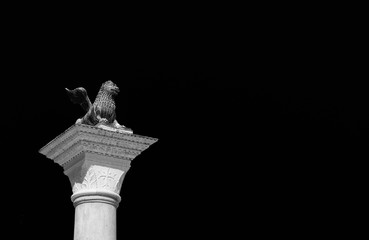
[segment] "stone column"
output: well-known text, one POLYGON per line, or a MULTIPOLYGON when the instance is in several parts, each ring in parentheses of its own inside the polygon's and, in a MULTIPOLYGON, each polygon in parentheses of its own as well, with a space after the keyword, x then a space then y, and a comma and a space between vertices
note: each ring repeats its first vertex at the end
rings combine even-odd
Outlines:
POLYGON ((71 183, 73 192, 71 199, 75 207, 74 240, 116 240, 116 209, 122 199, 119 194, 125 173, 129 170, 131 161, 144 150, 157 141, 157 139, 136 135, 128 131, 120 131, 104 126, 103 128, 79 124, 72 126, 41 149, 40 152, 64 168, 64 172, 68 177, 71 183))

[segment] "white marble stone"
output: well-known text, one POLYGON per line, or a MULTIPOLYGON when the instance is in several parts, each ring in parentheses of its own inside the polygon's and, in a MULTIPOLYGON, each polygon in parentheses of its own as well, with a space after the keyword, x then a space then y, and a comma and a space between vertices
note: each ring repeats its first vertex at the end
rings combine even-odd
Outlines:
POLYGON ((75 213, 74 240, 116 240, 116 207, 118 203, 117 200, 106 195, 98 195, 94 193, 89 194, 85 194, 78 196, 74 197, 75 213))
POLYGON ((95 127, 101 128, 106 130, 115 132, 124 133, 132 134, 133 132, 133 131, 127 128, 116 128, 102 124, 99 124, 95 127))
POLYGON ((136 135, 131 132, 119 132, 92 126, 80 124, 75 124, 42 148, 40 152, 64 168, 64 172, 68 177, 71 183, 73 193, 71 199, 75 207, 75 217, 74 240, 116 240, 116 209, 121 201, 120 192, 121 186, 126 172, 129 170, 131 161, 144 150, 157 141, 158 139, 136 135))

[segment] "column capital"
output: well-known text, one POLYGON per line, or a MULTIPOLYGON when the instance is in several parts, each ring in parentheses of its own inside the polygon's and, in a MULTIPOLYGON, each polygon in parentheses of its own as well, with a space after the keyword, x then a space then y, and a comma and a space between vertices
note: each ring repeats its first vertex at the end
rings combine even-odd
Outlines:
POLYGON ((90 199, 92 195, 95 195, 94 199, 97 201, 104 201, 104 196, 115 199, 119 204, 120 198, 119 193, 125 173, 129 170, 131 161, 137 156, 151 145, 157 141, 157 139, 134 134, 131 132, 119 132, 106 128, 81 124, 75 124, 69 128, 46 145, 40 149, 40 153, 62 166, 72 185, 72 201, 79 199, 90 199), (95 196, 103 196, 100 198, 95 196))

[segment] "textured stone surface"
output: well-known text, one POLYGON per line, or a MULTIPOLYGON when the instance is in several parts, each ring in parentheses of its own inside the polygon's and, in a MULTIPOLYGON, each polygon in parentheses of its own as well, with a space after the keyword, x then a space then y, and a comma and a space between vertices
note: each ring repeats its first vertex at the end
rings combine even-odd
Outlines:
POLYGON ((103 189, 109 191, 115 192, 115 193, 119 194, 120 187, 122 182, 121 181, 124 171, 118 169, 105 167, 97 165, 91 165, 85 174, 78 174, 78 177, 74 177, 72 183, 73 189, 73 193, 74 193, 86 190, 95 189, 103 189), (83 179, 80 178, 84 175, 83 179))
POLYGON ((123 133, 102 129, 98 127, 81 124, 75 124, 46 145, 39 152, 43 154, 64 168, 64 173, 68 176, 72 186, 73 194, 83 191, 95 191, 99 190, 108 191, 119 194, 124 175, 130 167, 130 162, 138 155, 158 140, 157 139, 137 135, 130 133, 123 133))
POLYGON ((68 169, 68 164, 81 153, 89 152, 113 157, 121 159, 131 160, 151 145, 157 141, 157 139, 134 134, 111 131, 92 126, 80 124, 75 124, 46 145, 39 152, 43 154, 66 169, 68 169))

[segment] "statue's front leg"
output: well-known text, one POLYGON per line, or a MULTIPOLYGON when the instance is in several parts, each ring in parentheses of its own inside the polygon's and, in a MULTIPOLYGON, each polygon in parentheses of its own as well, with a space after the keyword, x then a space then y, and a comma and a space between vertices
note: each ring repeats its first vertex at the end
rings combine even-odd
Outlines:
POLYGON ((125 128, 125 126, 121 125, 116 121, 118 120, 114 120, 113 125, 112 123, 113 127, 118 128, 125 128))
POLYGON ((97 118, 100 124, 101 123, 107 124, 108 123, 108 119, 104 118, 100 118, 102 117, 99 115, 97 115, 97 118))
POLYGON ((83 118, 79 118, 79 120, 78 118, 75 124, 82 124, 82 122, 83 118))

